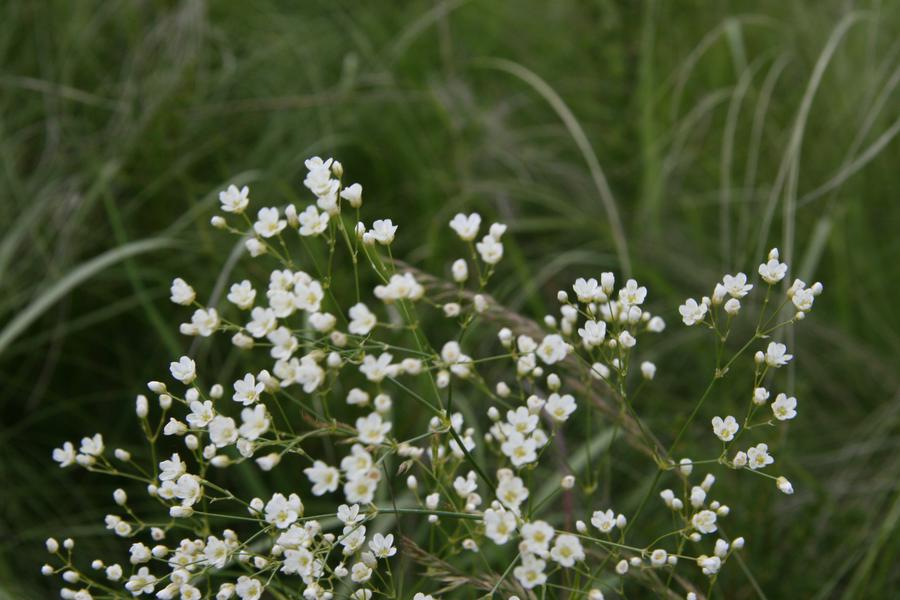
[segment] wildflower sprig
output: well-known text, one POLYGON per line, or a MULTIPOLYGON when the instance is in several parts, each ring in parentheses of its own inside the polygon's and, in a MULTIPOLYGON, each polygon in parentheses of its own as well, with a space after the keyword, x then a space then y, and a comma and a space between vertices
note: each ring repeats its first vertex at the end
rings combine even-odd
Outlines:
POLYGON ((774 288, 788 273, 775 249, 758 269, 766 291, 751 338, 730 355, 728 341, 754 287, 745 274, 726 275, 709 297, 688 300, 678 309, 685 326, 704 326, 714 334, 715 368, 705 392, 672 431, 656 431, 636 399, 652 385, 658 368, 640 355, 646 337, 664 333, 666 321, 647 310, 648 290, 632 278, 619 285, 613 272, 576 280, 570 291, 558 291, 559 313, 545 316, 541 326, 500 306, 487 291, 504 253, 505 224, 493 223, 483 231, 481 215, 457 213, 449 223, 464 255, 449 262, 450 283, 421 272, 393 256, 399 226, 387 218, 362 223, 363 187, 345 182, 341 163, 316 157, 307 161, 303 184, 315 200, 301 210, 292 205, 251 208, 250 189, 230 186, 220 194, 221 212, 210 220, 214 227, 239 238, 251 260, 265 266, 268 281, 240 280, 230 286, 224 302, 205 306, 187 280, 173 279, 170 300, 192 311, 178 329, 185 337, 226 338, 238 352, 239 377, 222 380, 215 368, 187 355, 172 359, 166 376, 148 383, 149 395, 137 395, 135 410, 147 448, 137 459, 124 449, 107 452, 102 434, 63 444, 52 456, 63 467, 74 465, 127 482, 112 494, 117 509, 105 517, 105 526, 129 545, 120 561, 91 560, 88 569, 75 559, 73 540, 46 540, 52 559, 42 570, 65 581, 61 597, 82 600, 153 595, 162 599, 332 599, 471 597, 538 598, 577 596, 596 600, 636 585, 661 594, 677 583, 688 599, 710 592, 724 563, 745 544, 720 532, 731 509, 711 496, 715 475, 692 481, 694 467, 734 469, 772 478, 782 492, 793 493, 788 479, 765 472, 775 459, 756 431, 797 416, 797 399, 781 391, 769 403, 775 372, 794 358, 783 344, 769 339, 806 316, 823 286, 795 281, 779 303, 774 288), (712 417, 711 458, 676 458, 676 453, 716 386, 756 348, 746 414, 712 417), (648 458, 654 481, 640 502, 626 514, 598 504, 593 493, 609 473, 614 440, 621 435, 648 458), (237 467, 279 473, 287 484, 256 497, 224 471, 237 467), (672 530, 634 532, 656 492, 672 516, 672 530), (586 430, 584 476, 567 461, 568 447, 586 430), (613 433, 604 451, 594 447, 594 427, 609 424, 613 433), (404 557, 421 569, 416 577, 391 565, 404 557), (656 488, 665 478, 678 490, 656 488), (135 491, 150 498, 133 504, 135 491))

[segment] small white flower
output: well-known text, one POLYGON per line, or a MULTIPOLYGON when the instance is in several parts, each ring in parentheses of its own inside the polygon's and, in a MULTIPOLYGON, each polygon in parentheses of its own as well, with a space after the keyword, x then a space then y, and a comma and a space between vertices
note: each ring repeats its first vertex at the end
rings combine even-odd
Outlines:
POLYGON ((66 441, 61 448, 57 448, 53 450, 52 457, 54 461, 58 462, 61 468, 67 467, 75 463, 76 459, 76 452, 73 443, 66 441))
POLYGON ((715 532, 717 528, 716 522, 717 516, 715 512, 711 510, 702 510, 692 516, 692 524, 695 529, 702 534, 707 534, 715 532))
POLYGON ((494 237, 488 235, 475 245, 482 260, 487 264, 493 265, 499 263, 503 256, 504 248, 503 244, 494 237))
POLYGON ((321 496, 326 493, 333 492, 337 489, 339 483, 340 475, 338 469, 328 465, 320 460, 316 460, 312 467, 305 468, 304 472, 313 485, 312 492, 314 496, 321 496))
POLYGON ((468 277, 468 267, 466 261, 463 259, 457 259, 452 263, 451 270, 454 281, 458 283, 462 283, 466 281, 468 277))
POLYGON ((246 185, 239 189, 232 183, 226 190, 219 192, 219 200, 223 211, 237 214, 241 213, 245 210, 249 203, 249 189, 246 185))
POLYGON ((278 209, 274 207, 261 208, 257 214, 257 220, 253 225, 255 232, 262 237, 269 238, 279 234, 287 225, 286 220, 280 218, 278 209))
POLYGON ((378 558, 388 558, 395 555, 397 550, 393 545, 394 536, 391 533, 385 536, 377 532, 369 543, 369 547, 373 553, 378 558))
POLYGON ((742 298, 747 295, 753 286, 747 283, 747 276, 743 273, 739 273, 733 276, 731 275, 725 275, 722 282, 725 290, 731 297, 737 299, 742 298))
POLYGON ((391 428, 391 423, 382 421, 381 415, 376 412, 374 412, 365 417, 358 418, 356 422, 356 428, 358 432, 358 437, 360 441, 366 444, 375 445, 381 444, 384 440, 387 433, 391 428))
POLYGON ((236 593, 241 600, 259 600, 264 589, 263 585, 259 580, 245 576, 240 576, 238 579, 234 589, 236 593))
POLYGON ((376 316, 370 311, 366 305, 360 302, 351 307, 349 311, 349 315, 351 319, 348 329, 350 333, 362 336, 368 335, 370 331, 374 328, 377 322, 376 316))
POLYGON ((573 291, 575 292, 579 302, 588 303, 600 300, 604 295, 596 279, 592 278, 588 279, 578 278, 573 285, 573 291))
POLYGON ((619 301, 625 305, 634 306, 642 304, 646 297, 647 292, 646 287, 638 286, 637 282, 633 279, 629 279, 624 287, 619 289, 619 301))
POLYGON ((569 351, 569 346, 559 334, 550 334, 545 337, 537 348, 536 353, 543 362, 550 365, 565 359, 569 351))
POLYGON ((771 405, 772 410, 776 419, 783 421, 793 419, 797 413, 796 409, 797 405, 797 401, 795 397, 789 397, 783 393, 779 393, 774 401, 771 405))
POLYGON ((522 564, 513 570, 513 574, 522 586, 527 589, 532 589, 537 586, 542 585, 546 582, 547 576, 544 570, 546 566, 546 562, 535 556, 526 554, 522 556, 522 564))
POLYGON ((655 375, 657 369, 655 364, 649 361, 643 361, 640 366, 641 374, 646 380, 650 380, 654 379, 655 375))
POLYGON ((173 377, 178 380, 187 385, 194 381, 196 377, 196 365, 193 360, 186 356, 182 356, 179 361, 170 363, 170 371, 173 377))
POLYGON ((252 408, 246 408, 241 411, 242 424, 239 429, 240 435, 246 439, 252 441, 257 439, 268 430, 270 423, 264 404, 257 404, 252 408))
POLYGON ((731 441, 739 429, 739 425, 734 417, 729 415, 723 420, 721 417, 717 416, 712 419, 712 425, 715 435, 721 440, 725 442, 731 441))
POLYGON ((578 329, 578 334, 581 338, 586 348, 591 348, 602 344, 606 335, 606 322, 600 321, 589 320, 584 323, 584 327, 578 329))
POLYGON ((174 303, 181 305, 190 305, 195 300, 196 296, 194 289, 181 278, 175 278, 172 282, 170 290, 170 300, 174 303))
POLYGON ((760 265, 758 271, 763 280, 769 284, 773 284, 782 280, 786 275, 788 266, 784 263, 779 262, 777 248, 770 252, 768 261, 760 265))
POLYGON ((234 393, 232 397, 235 402, 239 402, 246 406, 256 403, 265 389, 265 385, 261 382, 257 382, 255 378, 252 374, 248 373, 240 380, 235 381, 233 385, 234 393))
POLYGON ((241 309, 246 310, 253 306, 256 296, 256 291, 252 286, 250 280, 243 280, 242 282, 233 284, 230 289, 227 299, 241 309))
POLYGON ((394 225, 390 219, 386 219, 384 220, 377 220, 373 222, 373 228, 369 233, 371 234, 375 241, 383 245, 390 245, 393 241, 398 227, 394 225))
POLYGON ((351 207, 358 208, 362 205, 362 187, 359 183, 355 183, 348 186, 341 191, 340 197, 348 201, 351 207))
POLYGON ((756 470, 762 468, 774 462, 774 458, 768 453, 768 446, 764 443, 760 443, 755 446, 747 449, 748 465, 751 469, 756 470))
POLYGON ((561 396, 556 393, 552 393, 548 398, 544 408, 553 419, 558 422, 565 422, 576 409, 576 403, 573 396, 567 394, 561 396))
POLYGON ((778 367, 786 365, 794 356, 786 353, 787 349, 784 344, 774 342, 770 342, 767 347, 765 354, 765 360, 766 364, 772 367, 778 367))
POLYGON ((616 515, 610 508, 605 511, 595 511, 592 516, 591 523, 595 527, 602 533, 609 533, 612 529, 616 527, 616 515))
POLYGON ((232 444, 237 441, 238 435, 238 431, 234 419, 220 415, 212 419, 208 427, 211 442, 217 447, 223 447, 232 444))
POLYGON ((578 561, 584 560, 585 556, 584 552, 579 540, 576 536, 569 534, 563 534, 558 536, 550 553, 552 559, 563 567, 572 567, 578 561))
POLYGON ((690 326, 702 321, 704 318, 708 309, 705 303, 698 303, 693 299, 688 299, 683 305, 679 306, 679 312, 685 325, 690 326))
POLYGON ((543 557, 549 553, 549 544, 555 534, 554 530, 549 524, 544 521, 535 521, 523 524, 521 531, 522 543, 526 552, 543 557))
POLYGON ((459 236, 464 241, 473 241, 477 236, 481 221, 480 214, 474 213, 467 216, 458 212, 450 222, 450 226, 459 236))
POLYGON ((298 231, 301 236, 305 237, 309 237, 321 234, 326 230, 328 225, 330 216, 328 212, 319 213, 315 205, 309 205, 302 213, 298 214, 298 221, 300 226, 298 231))
POLYGON ((495 510, 490 508, 485 510, 483 517, 485 528, 485 535, 497 544, 502 545, 507 542, 516 529, 516 521, 515 516, 512 512, 505 510, 495 510))
POLYGON ((794 492, 791 482, 783 476, 779 476, 776 481, 776 484, 779 490, 783 493, 789 495, 793 494, 794 492))
POLYGON ((265 520, 280 529, 285 529, 298 520, 303 511, 303 505, 296 493, 286 498, 282 493, 275 493, 265 506, 265 520))

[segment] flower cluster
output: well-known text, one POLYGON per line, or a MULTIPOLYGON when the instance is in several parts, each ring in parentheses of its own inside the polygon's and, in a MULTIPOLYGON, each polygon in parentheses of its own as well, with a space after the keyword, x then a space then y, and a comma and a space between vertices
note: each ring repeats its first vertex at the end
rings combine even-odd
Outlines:
POLYGON ((543 327, 519 317, 500 324, 504 310, 485 291, 504 255, 505 224, 492 223, 483 234, 480 214, 456 214, 449 223, 464 254, 448 264, 452 282, 442 282, 394 259, 392 248, 399 229, 389 218, 362 223, 363 186, 344 184, 341 163, 316 157, 307 160, 303 185, 314 198, 308 206, 262 206, 250 217, 250 189, 231 186, 219 195, 221 210, 211 225, 240 237, 249 257, 274 261, 263 278, 234 281, 223 302, 206 306, 187 280, 173 279, 170 301, 191 310, 179 328, 182 335, 227 341, 237 354, 228 369, 200 364, 189 354, 172 361, 165 377, 148 383, 149 394, 136 396, 135 411, 150 452, 108 451, 100 433, 54 450, 54 461, 121 478, 146 497, 136 504, 122 487, 112 493, 116 510, 105 517, 105 526, 128 545, 120 561, 76 561, 73 540, 46 540, 55 562, 42 569, 63 579, 62 597, 83 600, 151 595, 161 599, 351 598, 400 597, 420 600, 499 593, 508 598, 549 597, 570 588, 593 600, 633 584, 661 593, 677 584, 688 599, 744 545, 743 538, 716 537, 730 508, 709 496, 716 476, 691 484, 694 467, 709 464, 770 477, 784 493, 793 492, 790 482, 762 471, 774 461, 765 441, 731 453, 747 431, 796 417, 797 399, 781 391, 770 404, 771 418, 757 418, 770 397, 771 375, 794 358, 775 340, 757 352, 746 417, 716 416, 711 421, 722 452, 711 459, 672 458, 711 389, 754 344, 804 317, 823 287, 795 281, 778 307, 769 307, 772 289, 788 272, 774 249, 758 272, 768 288, 752 338, 727 360, 725 342, 753 287, 745 274, 726 275, 710 297, 687 301, 678 309, 685 326, 705 325, 715 332, 719 351, 713 382, 666 447, 634 407, 638 392, 656 378, 656 364, 638 357, 647 339, 666 330, 664 318, 649 312, 647 287, 609 272, 578 280, 557 295, 558 311, 544 316, 543 327), (592 438, 585 440, 583 468, 566 461, 566 443, 606 418, 650 458, 656 476, 647 497, 664 477, 675 479, 683 493, 664 488, 659 494, 677 527, 662 534, 632 531, 645 502, 627 516, 593 499, 600 471, 592 438), (289 485, 266 490, 262 473, 283 473, 289 485), (679 578, 653 576, 658 569, 674 570, 686 562, 696 569, 679 578), (419 577, 391 569, 400 556, 421 568, 419 577), (791 304, 795 314, 778 321, 791 304))

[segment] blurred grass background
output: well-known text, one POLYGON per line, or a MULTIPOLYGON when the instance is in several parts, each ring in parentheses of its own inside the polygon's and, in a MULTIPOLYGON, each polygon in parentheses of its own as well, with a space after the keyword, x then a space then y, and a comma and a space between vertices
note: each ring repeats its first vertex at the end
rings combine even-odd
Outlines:
POLYGON ((723 579, 728 598, 890 598, 900 586, 900 359, 900 312, 896 308, 900 261, 900 143, 900 3, 784 0, 697 2, 574 0, 348 2, 62 1, 5 0, 0 7, 0 379, 0 599, 29 599, 55 596, 38 572, 46 535, 74 535, 94 552, 118 546, 102 529, 112 482, 53 466, 49 452, 63 440, 102 430, 111 445, 127 446, 139 434, 133 419, 133 396, 187 346, 175 329, 182 315, 167 300, 167 284, 177 274, 210 291, 232 244, 207 225, 216 192, 228 182, 249 183, 254 203, 302 202, 302 159, 314 154, 337 156, 365 190, 367 215, 391 217, 401 227, 400 251, 426 270, 442 275, 454 253, 445 223, 457 210, 474 209, 510 223, 509 258, 495 289, 497 299, 538 316, 575 276, 628 270, 651 289, 652 309, 668 318, 670 342, 655 347, 659 391, 649 422, 667 422, 666 406, 686 406, 706 382, 677 342, 691 343, 674 310, 685 297, 702 295, 723 272, 753 272, 767 248, 778 245, 796 277, 824 282, 826 291, 791 343, 800 358, 790 373, 802 416, 780 433, 778 461, 798 492, 787 498, 752 481, 734 484, 735 529, 747 537, 746 562, 763 596, 734 564, 723 579))

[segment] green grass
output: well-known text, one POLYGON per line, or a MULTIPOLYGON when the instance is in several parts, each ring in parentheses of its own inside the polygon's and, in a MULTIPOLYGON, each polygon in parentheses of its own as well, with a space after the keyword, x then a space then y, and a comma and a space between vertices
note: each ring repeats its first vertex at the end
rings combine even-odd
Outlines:
MULTIPOLYGON (((754 270, 762 252, 777 244, 803 279, 825 281, 826 291, 793 341, 803 358, 790 373, 803 416, 781 433, 779 460, 799 491, 789 499, 735 477, 730 504, 752 504, 731 525, 747 537, 746 566, 768 598, 887 598, 899 586, 900 515, 900 312, 895 309, 900 268, 900 206, 897 201, 900 119, 900 7, 890 2, 860 2, 852 13, 842 1, 686 2, 538 1, 372 2, 36 2, 8 0, 0 11, 0 450, 0 599, 48 597, 47 584, 38 573, 43 537, 69 532, 93 550, 119 548, 102 529, 110 482, 54 469, 49 453, 59 442, 99 429, 123 446, 138 433, 131 416, 133 396, 186 345, 175 333, 178 312, 166 301, 168 281, 177 274, 210 291, 231 248, 207 223, 217 190, 230 181, 250 183, 254 199, 274 203, 301 201, 302 159, 317 153, 337 156, 366 190, 367 209, 400 222, 400 252, 425 270, 445 275, 452 246, 439 232, 457 209, 476 209, 511 223, 508 258, 494 294, 508 306, 537 314, 577 275, 629 270, 650 288, 654 309, 668 318, 672 340, 690 340, 676 322, 674 307, 728 270, 754 270)), ((662 344, 653 349, 660 366, 658 396, 646 399, 649 422, 666 420, 666 405, 696 396, 706 382, 680 348, 662 344)), ((728 598, 757 598, 744 570, 730 564, 722 582, 728 598)), ((625 482, 641 475, 637 458, 614 467, 625 482)))

